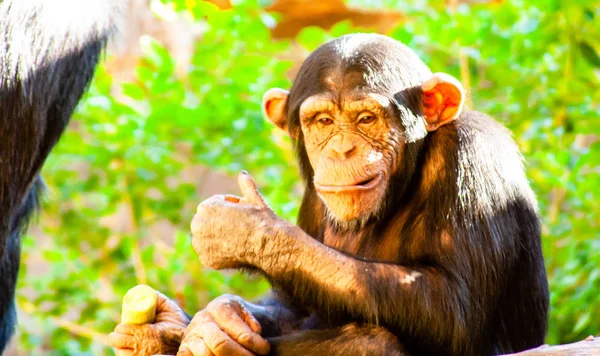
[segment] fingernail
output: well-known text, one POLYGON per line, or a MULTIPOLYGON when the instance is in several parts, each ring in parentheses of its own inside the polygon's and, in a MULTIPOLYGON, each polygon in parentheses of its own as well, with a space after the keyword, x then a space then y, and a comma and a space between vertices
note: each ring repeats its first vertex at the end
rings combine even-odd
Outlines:
POLYGON ((241 173, 243 174, 247 174, 249 173, 245 170, 242 170, 241 173))

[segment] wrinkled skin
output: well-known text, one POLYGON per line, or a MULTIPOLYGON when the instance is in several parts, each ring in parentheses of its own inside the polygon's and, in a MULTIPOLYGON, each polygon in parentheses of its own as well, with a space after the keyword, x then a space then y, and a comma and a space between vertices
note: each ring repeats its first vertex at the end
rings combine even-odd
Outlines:
POLYGON ((265 255, 278 253, 273 242, 273 237, 279 229, 292 225, 275 214, 266 204, 258 192, 254 182, 247 173, 242 172, 238 180, 244 197, 239 197, 231 195, 216 195, 202 202, 199 206, 191 224, 191 228, 193 236, 192 245, 203 265, 214 269, 237 268, 248 266, 256 266, 257 259, 262 259, 265 255))
MULTIPOLYGON (((216 269, 265 266, 269 264, 269 256, 281 256, 282 252, 275 235, 279 231, 289 229, 300 229, 279 217, 269 208, 260 195, 253 180, 245 171, 239 175, 238 180, 243 196, 239 197, 231 195, 216 195, 206 200, 199 205, 191 225, 193 237, 192 244, 204 266, 216 269), (225 236, 238 236, 225 242, 221 239, 225 236)), ((260 336, 261 326, 253 314, 268 314, 265 307, 252 304, 237 296, 225 295, 215 299, 203 310, 196 314, 185 332, 178 356, 221 356, 231 355, 235 356, 266 355, 269 351, 269 343, 260 336)))
POLYGON ((307 98, 300 108, 301 129, 304 135, 307 154, 315 173, 314 180, 315 187, 334 218, 341 221, 363 220, 377 213, 382 204, 397 155, 397 151, 400 146, 399 127, 390 127, 393 121, 388 119, 393 115, 389 101, 375 94, 357 96, 356 94, 349 93, 341 98, 341 107, 334 102, 335 95, 317 95, 307 98))
POLYGON ((269 351, 270 347, 268 342, 260 336, 261 330, 260 324, 246 306, 247 302, 239 297, 231 295, 222 295, 209 303, 206 308, 195 315, 184 334, 183 340, 179 349, 178 356, 219 356, 224 355, 237 356, 266 355, 269 351))
MULTIPOLYGON (((244 197, 229 195, 216 195, 206 200, 199 205, 190 227, 195 238, 191 242, 201 261, 205 266, 216 269, 233 268, 254 265, 255 259, 268 250, 268 238, 275 231, 274 227, 284 224, 289 224, 275 214, 266 204, 258 192, 254 182, 250 176, 244 172, 239 175, 239 183, 244 197), (221 236, 230 236, 233 225, 230 221, 235 221, 235 232, 247 238, 234 239, 235 243, 223 243, 221 236), (219 218, 210 220, 210 216, 219 218)), ((235 356, 266 355, 269 351, 269 343, 260 336, 261 326, 249 309, 255 310, 260 307, 251 304, 239 297, 231 295, 223 295, 210 302, 204 309, 195 315, 185 332, 177 356, 224 356, 228 355, 235 356)))
MULTIPOLYGON (((191 321, 177 305, 159 293, 159 301, 155 324, 139 325, 119 324, 109 336, 111 346, 115 348, 118 355, 135 355, 176 354, 182 356, 236 356, 265 355, 269 352, 269 343, 260 336, 261 326, 251 312, 261 307, 251 304, 239 297, 231 295, 223 295, 210 302, 204 309, 196 314, 191 321)), ((239 182, 244 197, 229 195, 216 195, 206 200, 199 205, 191 226, 194 237, 192 244, 201 261, 205 266, 216 269, 235 268, 254 265, 259 257, 269 251, 269 238, 281 226, 293 226, 279 217, 267 206, 258 192, 254 182, 248 174, 240 173, 239 182), (234 232, 246 238, 235 239, 228 243, 223 243, 222 236, 230 236, 234 232)), ((272 249, 272 253, 278 252, 272 249)))
POLYGON ((161 293, 157 291, 157 305, 155 322, 151 324, 136 325, 124 324, 118 324, 113 331, 108 337, 109 345, 115 349, 116 356, 146 356, 158 354, 175 354, 179 347, 185 329, 190 322, 189 316, 174 302, 161 293))
MULTIPOLYGON (((401 125, 395 102, 385 95, 352 87, 352 83, 362 81, 362 75, 334 71, 322 80, 328 91, 309 96, 303 100, 299 108, 299 126, 308 159, 314 174, 312 181, 319 197, 326 206, 330 220, 336 225, 343 227, 362 226, 371 218, 380 215, 384 207, 390 181, 401 165, 400 158, 408 140, 406 131, 401 125)), ((464 90, 456 79, 446 73, 435 73, 422 84, 423 101, 421 105, 424 114, 423 119, 414 124, 414 139, 423 137, 427 131, 434 131, 455 119, 461 112, 464 99, 464 90)), ((284 130, 288 130, 286 108, 289 92, 279 88, 269 89, 263 99, 263 110, 268 120, 284 130)), ((292 129, 291 135, 295 138, 300 134, 292 129)))

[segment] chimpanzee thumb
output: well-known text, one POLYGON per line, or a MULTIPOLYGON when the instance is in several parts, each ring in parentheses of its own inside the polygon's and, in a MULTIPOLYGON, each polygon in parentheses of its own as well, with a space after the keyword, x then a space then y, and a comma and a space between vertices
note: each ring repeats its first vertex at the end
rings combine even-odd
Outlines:
POLYGON ((267 207, 267 206, 259 192, 253 179, 245 170, 239 174, 238 179, 238 183, 241 189, 244 200, 251 204, 255 205, 259 207, 267 207))

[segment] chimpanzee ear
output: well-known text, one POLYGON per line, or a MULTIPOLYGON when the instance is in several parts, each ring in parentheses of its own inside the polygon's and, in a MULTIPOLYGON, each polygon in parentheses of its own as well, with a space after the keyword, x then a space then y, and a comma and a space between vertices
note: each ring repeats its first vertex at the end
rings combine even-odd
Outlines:
POLYGON ((462 86, 457 79, 448 74, 442 73, 435 73, 431 78, 423 83, 421 87, 423 92, 423 112, 427 125, 427 131, 434 131, 441 126, 451 122, 460 115, 463 107, 465 94, 462 86))
POLYGON ((289 92, 286 90, 278 88, 271 88, 263 95, 262 106, 263 112, 266 118, 272 123, 283 130, 287 131, 287 119, 285 111, 286 109, 286 103, 289 92))

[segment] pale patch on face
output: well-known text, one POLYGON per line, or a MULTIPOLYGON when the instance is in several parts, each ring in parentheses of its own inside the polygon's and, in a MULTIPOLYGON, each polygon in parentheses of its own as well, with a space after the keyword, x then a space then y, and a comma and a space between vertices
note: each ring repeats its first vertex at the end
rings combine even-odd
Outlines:
POLYGON ((423 275, 421 273, 417 271, 411 271, 411 272, 403 277, 400 281, 401 284, 407 284, 409 285, 416 281, 417 278, 423 275))
POLYGON ((383 153, 373 150, 367 154, 367 162, 370 164, 374 163, 382 159, 383 157, 383 153))

